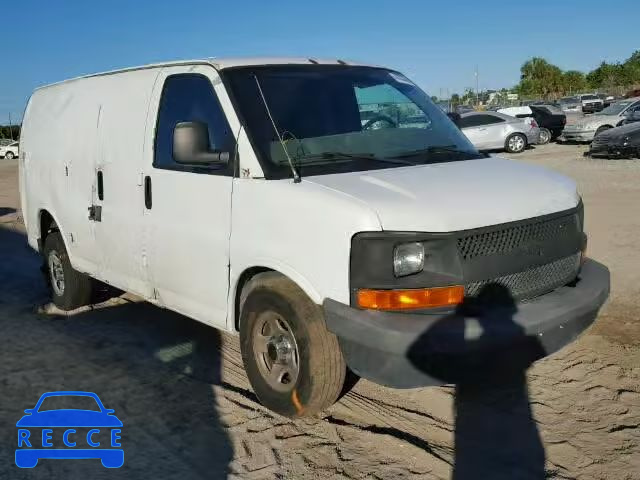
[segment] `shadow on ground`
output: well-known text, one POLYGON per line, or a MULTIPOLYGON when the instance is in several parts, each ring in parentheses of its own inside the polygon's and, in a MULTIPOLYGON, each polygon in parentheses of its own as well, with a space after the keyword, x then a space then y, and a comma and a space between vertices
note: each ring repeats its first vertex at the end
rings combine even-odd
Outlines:
POLYGON ((78 390, 96 392, 107 408, 112 408, 123 423, 122 443, 125 454, 125 465, 117 470, 105 469, 98 460, 41 460, 33 470, 19 469, 13 464, 13 453, 0 456, 0 478, 83 478, 152 478, 163 479, 226 478, 233 455, 230 442, 217 414, 214 392, 210 383, 220 383, 220 335, 216 330, 174 313, 143 303, 128 303, 81 313, 70 317, 59 317, 34 313, 36 304, 46 302, 47 294, 38 256, 26 250, 24 234, 0 228, 0 379, 0 445, 11 452, 17 445, 16 421, 22 416, 24 408, 32 408, 43 392, 63 390, 78 390))
POLYGON ((499 284, 491 284, 484 287, 477 297, 460 305, 453 314, 444 318, 424 333, 410 349, 409 357, 413 364, 428 375, 456 385, 454 402, 455 418, 453 480, 489 479, 529 479, 536 480, 545 478, 545 451, 531 410, 526 377, 526 369, 545 354, 543 348, 535 337, 525 336, 523 329, 512 320, 517 310, 516 303, 507 289, 499 284), (470 317, 481 327, 479 336, 470 338, 467 330, 470 317), (520 338, 520 343, 513 344, 511 338, 520 338), (434 352, 427 357, 422 352, 434 352), (486 349, 490 343, 494 348, 486 349))

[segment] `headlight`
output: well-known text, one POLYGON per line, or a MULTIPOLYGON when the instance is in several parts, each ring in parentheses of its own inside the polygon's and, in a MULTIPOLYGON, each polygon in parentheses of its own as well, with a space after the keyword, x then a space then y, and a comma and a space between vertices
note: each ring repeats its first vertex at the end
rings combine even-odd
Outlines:
POLYGON ((623 146, 628 146, 630 141, 630 137, 628 136, 626 136, 623 140, 623 146))
POLYGON ((423 244, 418 242, 414 242, 397 245, 394 249, 393 259, 394 271, 395 276, 402 277, 423 271, 424 266, 425 254, 423 244))

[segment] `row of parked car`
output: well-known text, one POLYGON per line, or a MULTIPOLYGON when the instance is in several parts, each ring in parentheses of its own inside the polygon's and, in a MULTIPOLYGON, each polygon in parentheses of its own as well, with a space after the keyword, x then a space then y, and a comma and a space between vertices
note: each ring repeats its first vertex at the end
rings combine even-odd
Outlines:
POLYGON ((462 114, 454 113, 449 114, 469 140, 480 150, 505 150, 511 153, 518 153, 523 151, 531 144, 544 144, 560 136, 566 123, 566 115, 552 105, 531 105, 533 106, 509 107, 495 111, 467 112, 462 114))
POLYGON ((496 111, 489 111, 458 113, 449 114, 467 137, 480 150, 505 150, 511 153, 523 152, 530 145, 545 144, 555 139, 568 142, 592 142, 590 155, 606 154, 612 156, 640 156, 640 96, 616 101, 603 108, 592 115, 582 115, 574 122, 567 124, 567 112, 555 105, 534 105, 500 108, 496 111))

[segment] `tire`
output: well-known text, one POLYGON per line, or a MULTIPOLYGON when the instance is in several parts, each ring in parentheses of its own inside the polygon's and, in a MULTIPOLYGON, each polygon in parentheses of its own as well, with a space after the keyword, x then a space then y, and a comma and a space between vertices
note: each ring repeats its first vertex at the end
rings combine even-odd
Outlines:
POLYGON ((5 154, 5 159, 10 160, 12 160, 14 157, 15 156, 13 152, 9 151, 8 150, 5 154))
POLYGON ((527 139, 525 135, 519 133, 515 133, 506 138, 505 145, 505 150, 510 153, 519 153, 525 150, 527 146, 527 139))
POLYGON ((540 131, 538 145, 542 145, 546 144, 550 142, 552 138, 552 134, 550 130, 546 128, 540 128, 540 131))
POLYGON ((594 138, 603 132, 610 129, 612 127, 605 125, 600 127, 595 131, 594 138))
POLYGON ((91 303, 92 285, 92 279, 88 276, 73 269, 69 260, 63 240, 59 232, 55 231, 48 234, 45 239, 43 252, 47 277, 53 301, 56 306, 62 310, 69 311, 91 303))
POLYGON ((327 330, 321 309, 295 284, 283 275, 273 272, 258 274, 249 281, 243 290, 240 302, 240 339, 242 356, 247 375, 255 393, 264 406, 285 417, 294 418, 313 416, 335 403, 344 385, 346 372, 346 365, 336 337, 327 330))

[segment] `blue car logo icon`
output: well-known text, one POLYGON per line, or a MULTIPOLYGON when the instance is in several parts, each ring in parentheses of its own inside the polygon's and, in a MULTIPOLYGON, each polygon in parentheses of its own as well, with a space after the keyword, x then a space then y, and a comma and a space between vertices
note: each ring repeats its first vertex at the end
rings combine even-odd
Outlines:
POLYGON ((105 408, 98 396, 91 392, 71 391, 48 392, 41 396, 34 408, 25 410, 26 415, 17 422, 18 432, 18 447, 15 452, 15 464, 21 468, 34 468, 40 459, 100 459, 105 468, 120 468, 124 462, 124 453, 120 443, 122 422, 114 415, 114 410, 105 408))

